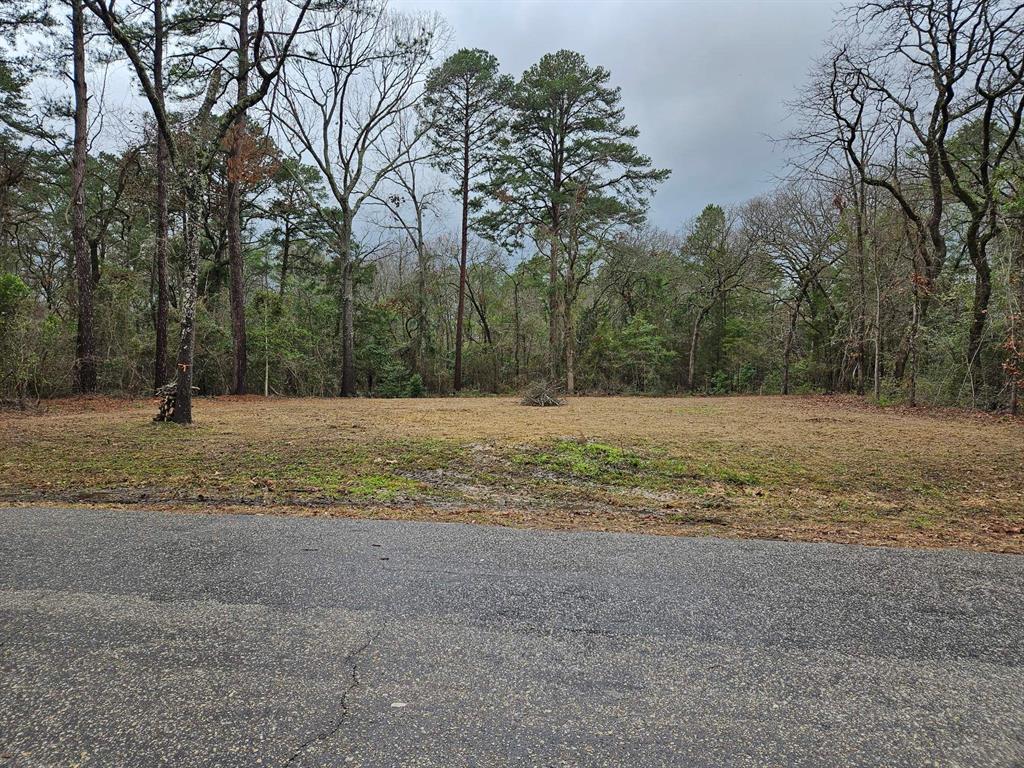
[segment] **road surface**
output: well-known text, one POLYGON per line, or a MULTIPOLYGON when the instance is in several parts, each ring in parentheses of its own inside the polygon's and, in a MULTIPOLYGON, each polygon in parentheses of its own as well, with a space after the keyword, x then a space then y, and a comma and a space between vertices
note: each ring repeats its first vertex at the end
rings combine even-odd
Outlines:
POLYGON ((0 766, 435 766, 439 768, 522 766, 1023 766, 1024 755, 1024 557, 767 542, 519 531, 448 524, 0 508, 0 766))

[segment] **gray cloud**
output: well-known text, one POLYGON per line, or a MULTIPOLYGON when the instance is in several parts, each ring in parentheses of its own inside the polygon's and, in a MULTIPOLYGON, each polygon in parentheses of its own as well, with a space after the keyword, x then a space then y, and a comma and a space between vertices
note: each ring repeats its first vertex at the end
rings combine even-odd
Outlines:
POLYGON ((659 167, 672 168, 672 178, 659 190, 650 215, 656 225, 673 230, 709 203, 734 204, 768 189, 784 165, 784 152, 768 138, 785 133, 789 118, 785 102, 794 97, 830 33, 838 3, 812 0, 689 2, 666 0, 565 0, 547 3, 535 0, 393 0, 396 10, 436 10, 448 20, 454 33, 453 47, 481 47, 495 53, 505 70, 517 76, 545 53, 564 48, 580 51, 593 63, 610 69, 614 84, 621 86, 627 118, 640 128, 640 146, 659 167))

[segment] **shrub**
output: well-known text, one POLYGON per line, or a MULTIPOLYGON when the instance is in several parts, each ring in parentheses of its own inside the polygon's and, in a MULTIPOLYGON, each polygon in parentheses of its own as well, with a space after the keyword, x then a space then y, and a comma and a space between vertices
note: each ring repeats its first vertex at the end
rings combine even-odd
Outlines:
POLYGON ((424 389, 421 376, 410 372, 406 366, 397 360, 391 360, 382 367, 379 373, 379 377, 373 392, 374 396, 385 398, 395 398, 418 397, 422 396, 424 389))

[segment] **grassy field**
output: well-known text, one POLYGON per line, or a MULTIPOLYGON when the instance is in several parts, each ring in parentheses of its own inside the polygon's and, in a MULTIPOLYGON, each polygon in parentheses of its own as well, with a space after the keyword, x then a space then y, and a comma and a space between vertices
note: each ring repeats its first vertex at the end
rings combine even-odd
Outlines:
POLYGON ((0 413, 0 501, 19 503, 134 505, 165 509, 378 517, 478 522, 518 526, 831 541, 930 547, 946 546, 1024 553, 1024 422, 979 415, 882 410, 848 398, 578 398, 561 408, 528 408, 508 398, 392 400, 266 399, 253 397, 197 400, 195 425, 188 428, 152 423, 153 403, 94 399, 50 402, 42 414, 0 413))

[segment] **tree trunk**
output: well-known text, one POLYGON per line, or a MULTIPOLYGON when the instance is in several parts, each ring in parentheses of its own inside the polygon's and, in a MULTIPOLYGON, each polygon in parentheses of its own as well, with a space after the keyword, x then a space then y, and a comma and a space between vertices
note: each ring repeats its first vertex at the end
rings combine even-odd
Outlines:
POLYGON ((575 333, 571 311, 571 304, 568 297, 563 297, 563 340, 565 364, 566 394, 575 395, 575 333))
POLYGON ((187 205, 184 230, 184 252, 185 272, 180 305, 180 337, 176 373, 176 389, 173 416, 175 422, 181 424, 192 424, 192 390, 196 316, 198 296, 199 254, 198 231, 201 214, 201 194, 199 182, 195 177, 186 181, 186 195, 187 205))
POLYGON ((985 254, 981 253, 975 263, 975 286, 972 310, 972 320, 969 332, 968 345, 968 364, 972 379, 976 371, 981 378, 981 383, 984 384, 984 368, 982 364, 981 351, 984 332, 987 321, 991 291, 991 269, 985 254))
POLYGON ((77 290, 76 386, 79 392, 95 392, 97 382, 93 320, 93 292, 92 265, 88 246, 85 201, 85 182, 87 157, 88 99, 85 69, 85 27, 82 0, 72 0, 73 72, 74 94, 74 131, 72 165, 72 234, 77 290))
MULTIPOLYGON (((1017 341, 1018 333, 1018 325, 1021 321, 1021 311, 1024 307, 1024 269, 1016 279, 1018 287, 1018 294, 1015 308, 1011 303, 1010 312, 1010 342, 1009 346, 1010 364, 1009 373, 1011 381, 1010 404, 1010 413, 1015 416, 1019 414, 1020 406, 1019 407, 1021 382, 1024 377, 1024 359, 1017 341)), ((1024 266, 1024 258, 1016 254, 1022 268, 1024 266)), ((1011 269, 1013 261, 1013 256, 1011 256, 1011 269)), ((1014 278, 1010 277, 1011 284, 1014 278)))
POLYGON ((876 403, 881 399, 881 354, 882 338, 881 315, 881 300, 880 285, 878 273, 878 264, 876 255, 875 268, 876 312, 874 348, 873 391, 874 398, 876 403))
POLYGON ((723 349, 723 342, 725 334, 725 326, 727 302, 727 293, 721 284, 721 279, 719 283, 717 290, 719 294, 718 311, 718 330, 715 348, 715 370, 716 374, 721 371, 722 367, 723 349))
POLYGON ((468 247, 468 225, 470 161, 469 148, 470 139, 469 130, 469 115, 467 107, 464 124, 463 149, 463 162, 461 192, 462 203, 461 222, 460 264, 455 343, 455 357, 453 381, 453 389, 457 394, 463 386, 462 354, 463 350, 463 331, 467 269, 468 247))
POLYGON ((789 327, 786 334, 784 342, 783 377, 781 394, 788 395, 790 391, 790 369, 793 343, 795 339, 795 329, 799 314, 799 304, 797 304, 790 316, 789 327))
POLYGON ((919 291, 915 285, 911 325, 909 336, 908 358, 910 367, 909 382, 909 405, 914 408, 917 403, 917 394, 916 390, 918 361, 918 335, 920 323, 921 305, 921 299, 919 291))
POLYGON ((521 374, 521 324, 520 315, 519 286, 518 282, 513 281, 513 319, 514 341, 514 379, 517 387, 523 385, 520 378, 521 374))
MULTIPOLYGON (((168 378, 166 366, 169 300, 168 277, 168 237, 169 225, 168 202, 168 147, 163 131, 156 127, 156 172, 157 176, 156 203, 157 212, 155 260, 154 266, 157 294, 155 328, 154 390, 164 385, 168 378)), ((161 105, 164 101, 163 52, 164 42, 163 11, 164 0, 154 0, 154 87, 161 105)))
POLYGON ((415 369, 425 383, 432 378, 426 374, 428 351, 432 345, 429 343, 430 333, 427 306, 427 276, 429 265, 426 246, 421 233, 417 242, 417 287, 416 310, 416 337, 415 348, 416 352, 415 369))
POLYGON ((700 328, 702 322, 704 318, 705 313, 702 309, 695 318, 691 334, 686 385, 687 391, 693 392, 694 388, 696 359, 700 328))
POLYGON ((285 219, 281 259, 281 265, 279 287, 279 297, 283 298, 289 269, 291 230, 291 220, 285 219))
MULTIPOLYGON (((246 394, 247 346, 245 316, 244 270, 241 236, 241 212, 242 155, 246 124, 246 116, 244 110, 238 116, 231 129, 229 154, 227 160, 228 183, 227 188, 227 233, 230 279, 230 298, 232 325, 234 368, 232 392, 237 395, 246 394)), ((248 21, 249 9, 248 0, 240 0, 239 7, 237 62, 237 100, 242 101, 248 93, 248 21)))
POLYGON ((867 294, 866 279, 865 248, 865 236, 864 232, 866 213, 865 185, 861 179, 858 195, 855 224, 856 228, 855 241, 857 253, 858 297, 858 312, 856 338, 857 346, 856 385, 858 395, 863 396, 865 391, 867 338, 866 309, 867 294))
MULTIPOLYGON (((269 343, 269 300, 263 301, 263 325, 264 347, 264 364, 263 393, 264 397, 269 397, 270 346, 269 343)), ((269 282, 268 275, 269 271, 264 271, 263 277, 265 300, 269 295, 269 282)))
MULTIPOLYGON (((549 373, 551 384, 558 383, 558 362, 560 358, 559 328, 560 310, 560 292, 558 288, 559 266, 560 206, 555 202, 552 213, 552 230, 550 236, 549 275, 549 284, 548 289, 549 303, 549 373)), ((556 175, 555 189, 560 190, 560 181, 556 175)))
POLYGON ((342 270, 342 368, 341 395, 345 397, 356 396, 354 353, 355 340, 354 331, 354 298, 353 275, 354 267, 348 245, 346 245, 342 270))
POLYGON ((932 230, 932 245, 935 255, 930 255, 926 246, 919 244, 914 261, 914 271, 913 279, 915 301, 912 311, 910 328, 903 338, 894 362, 894 375, 897 381, 904 379, 907 364, 920 331, 920 326, 926 321, 930 307, 931 294, 944 264, 946 251, 942 233, 929 225, 932 230))

